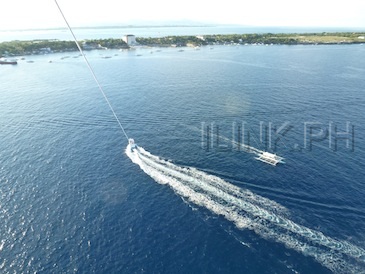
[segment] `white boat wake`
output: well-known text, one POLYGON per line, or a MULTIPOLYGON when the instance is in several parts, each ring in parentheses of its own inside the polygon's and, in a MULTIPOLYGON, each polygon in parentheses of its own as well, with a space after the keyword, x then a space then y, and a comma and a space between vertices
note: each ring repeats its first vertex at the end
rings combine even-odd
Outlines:
POLYGON ((204 207, 214 213, 223 216, 228 220, 232 222, 240 229, 250 229, 263 238, 275 241, 314 259, 332 271, 339 273, 364 273, 365 265, 365 250, 346 241, 337 240, 327 236, 320 232, 295 223, 288 218, 288 212, 286 208, 273 201, 255 194, 251 191, 239 188, 217 177, 190 167, 181 167, 153 155, 141 147, 129 144, 126 149, 126 155, 147 174, 160 184, 167 184, 179 195, 196 205, 204 207))

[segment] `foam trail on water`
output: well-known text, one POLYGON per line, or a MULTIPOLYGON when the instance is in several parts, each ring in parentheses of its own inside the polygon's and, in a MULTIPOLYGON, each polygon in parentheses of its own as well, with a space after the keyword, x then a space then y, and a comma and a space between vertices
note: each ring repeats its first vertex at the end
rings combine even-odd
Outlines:
POLYGON ((216 176, 211 175, 193 168, 179 166, 153 155, 141 147, 131 150, 129 144, 126 149, 126 153, 133 162, 139 165, 142 170, 160 184, 167 184, 178 194, 194 204, 204 207, 216 214, 223 216, 241 229, 249 229, 266 239, 273 240, 301 253, 312 257, 324 266, 335 272, 357 273, 364 272, 365 264, 365 250, 348 242, 334 239, 320 232, 295 223, 288 218, 288 210, 279 204, 266 198, 257 195, 250 191, 239 188, 216 176))

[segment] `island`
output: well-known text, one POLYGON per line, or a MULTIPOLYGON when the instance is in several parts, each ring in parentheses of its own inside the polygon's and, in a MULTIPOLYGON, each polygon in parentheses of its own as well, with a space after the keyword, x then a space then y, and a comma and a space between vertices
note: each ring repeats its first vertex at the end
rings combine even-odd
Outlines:
MULTIPOLYGON (((275 45, 319 45, 342 44, 358 44, 365 43, 365 32, 339 32, 331 33, 324 32, 320 33, 273 33, 251 34, 239 34, 184 36, 148 37, 149 38, 137 37, 133 46, 162 47, 197 47, 211 45, 247 45, 252 44, 275 45)), ((18 40, 0 43, 0 57, 4 57, 39 54, 45 54, 57 52, 77 51, 77 45, 72 41, 48 40, 43 40, 21 41, 18 40)), ((79 42, 84 50, 107 49, 128 49, 132 47, 122 39, 101 39, 83 40, 79 42)))
MULTIPOLYGON (((0 57, 28 55, 47 54, 52 53, 77 51, 78 49, 74 41, 62 41, 53 39, 55 40, 41 40, 21 41, 17 40, 8 42, 4 42, 0 43, 0 57)), ((79 42, 84 50, 105 49, 128 49, 129 47, 123 40, 119 39, 95 39, 91 40, 84 40, 79 42)))

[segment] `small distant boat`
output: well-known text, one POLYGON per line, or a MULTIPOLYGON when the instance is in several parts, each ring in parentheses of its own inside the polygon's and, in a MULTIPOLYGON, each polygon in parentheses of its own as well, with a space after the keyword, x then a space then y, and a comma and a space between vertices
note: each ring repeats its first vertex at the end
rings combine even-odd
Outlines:
POLYGON ((8 60, 4 59, 6 60, 0 60, 0 64, 3 65, 9 64, 10 65, 17 65, 17 61, 15 60, 8 60))
POLYGON ((254 158, 265 163, 275 166, 279 163, 284 163, 284 158, 272 153, 264 151, 257 155, 259 156, 254 158))

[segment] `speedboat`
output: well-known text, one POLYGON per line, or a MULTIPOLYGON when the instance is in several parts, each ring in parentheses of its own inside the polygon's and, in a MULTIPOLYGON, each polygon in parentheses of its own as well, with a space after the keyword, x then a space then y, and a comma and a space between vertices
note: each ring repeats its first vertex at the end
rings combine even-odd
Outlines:
POLYGON ((134 139, 130 138, 128 139, 129 145, 129 149, 130 147, 131 152, 134 152, 135 149, 137 149, 137 145, 135 144, 134 139))

